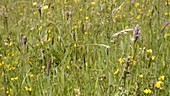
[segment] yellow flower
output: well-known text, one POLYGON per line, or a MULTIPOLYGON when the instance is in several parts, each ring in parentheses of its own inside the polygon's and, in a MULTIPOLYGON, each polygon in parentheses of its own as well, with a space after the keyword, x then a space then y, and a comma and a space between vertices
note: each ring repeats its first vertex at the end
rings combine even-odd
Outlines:
POLYGON ((140 73, 139 78, 143 78, 143 75, 141 74, 140 73))
POLYGON ((79 9, 81 13, 83 10, 81 7, 80 9, 79 9))
POLYGON ((133 16, 134 15, 133 12, 130 12, 130 15, 133 16))
POLYGON ((75 49, 77 46, 77 44, 74 44, 75 49))
POLYGON ((78 89, 74 89, 74 94, 75 92, 76 96, 80 96, 81 94, 79 87, 78 89))
POLYGON ((151 14, 152 10, 148 10, 147 14, 145 15, 149 17, 150 15, 151 17, 151 14))
POLYGON ((30 63, 28 64, 33 65, 31 61, 28 62, 30 63))
POLYGON ((114 71, 114 75, 117 75, 119 73, 119 69, 116 69, 115 73, 114 71))
POLYGON ((165 77, 166 76, 161 75, 163 76, 161 76, 157 79, 160 81, 164 81, 165 77))
POLYGON ((155 56, 153 56, 152 55, 151 60, 155 60, 155 56))
POLYGON ((48 9, 48 5, 46 5, 42 7, 42 10, 47 10, 48 9))
POLYGON ((141 12, 141 9, 138 9, 138 12, 141 12))
POLYGON ((40 32, 42 30, 42 26, 41 25, 38 29, 40 32))
POLYGON ((139 3, 135 3, 135 7, 138 7, 139 5, 139 3))
POLYGON ((85 17, 86 20, 90 19, 88 18, 90 17, 85 17))
POLYGON ((11 42, 10 41, 9 46, 11 46, 15 43, 13 42, 11 42))
POLYGON ((26 91, 30 91, 31 93, 32 89, 31 87, 27 87, 26 85, 25 89, 26 91))
POLYGON ((38 13, 38 11, 33 12, 34 15, 37 15, 38 13))
POLYGON ((43 66, 42 65, 42 69, 45 69, 47 67, 43 66))
POLYGON ((36 6, 37 4, 37 2, 33 2, 33 5, 36 6))
POLYGON ((11 65, 9 64, 6 65, 7 69, 10 69, 11 65))
POLYGON ((17 61, 15 62, 14 63, 14 64, 18 64, 18 61, 17 61))
POLYGON ((170 14, 167 12, 165 12, 164 15, 166 15, 166 16, 170 14))
POLYGON ((133 56, 128 56, 128 58, 129 58, 132 65, 136 65, 136 61, 134 60, 133 56))
POLYGON ((87 30, 85 33, 84 31, 84 35, 88 35, 88 34, 87 30))
POLYGON ((30 78, 33 78, 35 76, 30 72, 29 74, 30 78))
POLYGON ((11 88, 7 88, 6 92, 7 96, 10 96, 10 94, 12 90, 11 88))
POLYGON ((18 80, 18 76, 16 77, 11 78, 11 81, 18 80))
POLYGON ((155 86, 157 87, 155 88, 161 89, 162 89, 162 88, 164 84, 165 83, 161 81, 157 81, 155 86))
POLYGON ((165 5, 170 5, 170 0, 166 1, 165 0, 165 5))
POLYGON ((13 51, 11 55, 13 57, 15 54, 13 51))
POLYGON ((110 12, 112 10, 110 6, 108 9, 110 12))
POLYGON ((170 36, 170 34, 164 34, 164 38, 166 38, 170 36))
POLYGON ((152 54, 152 49, 149 49, 145 51, 148 52, 146 53, 152 54))
POLYGON ((76 29, 79 27, 76 25, 73 27, 76 29))
POLYGON ((145 89, 143 92, 146 94, 151 94, 152 92, 153 91, 149 89, 145 89))
POLYGON ((1 68, 4 64, 4 61, 0 62, 0 66, 1 68))
POLYGON ((124 64, 125 61, 123 60, 125 59, 119 58, 119 62, 120 64, 124 64))
POLYGON ((11 67, 7 70, 11 71, 9 70, 15 70, 17 68, 13 67, 11 67))
POLYGON ((141 15, 138 15, 136 18, 138 21, 141 17, 141 15))
POLYGON ((96 3, 95 2, 91 2, 91 5, 95 5, 96 3))
POLYGON ((70 69, 70 66, 67 66, 67 69, 70 69))

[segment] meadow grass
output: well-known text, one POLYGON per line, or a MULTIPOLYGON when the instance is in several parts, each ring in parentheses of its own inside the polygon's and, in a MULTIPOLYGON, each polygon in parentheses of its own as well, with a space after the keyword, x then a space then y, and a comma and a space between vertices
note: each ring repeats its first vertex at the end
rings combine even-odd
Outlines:
POLYGON ((170 0, 44 0, 40 1, 28 0, 1 0, 0 5, 0 77, 0 95, 3 96, 170 96, 170 88, 169 84, 170 78, 170 68, 169 64, 170 50, 170 32, 169 34, 170 27, 169 23, 170 17, 170 0), (130 39, 136 35, 132 32, 135 28, 137 24, 141 33, 141 37, 134 41, 130 39))

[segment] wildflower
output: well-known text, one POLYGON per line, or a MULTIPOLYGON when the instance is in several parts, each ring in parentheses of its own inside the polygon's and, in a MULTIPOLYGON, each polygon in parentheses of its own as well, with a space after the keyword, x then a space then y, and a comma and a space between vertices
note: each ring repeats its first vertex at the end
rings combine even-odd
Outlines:
POLYGON ((42 65, 42 69, 45 69, 47 67, 43 66, 42 65))
POLYGON ((132 65, 136 65, 136 61, 134 60, 133 56, 128 56, 129 59, 132 65))
POLYGON ((11 81, 18 80, 18 76, 16 77, 11 78, 11 81))
POLYGON ((170 5, 170 0, 167 0, 165 3, 165 5, 170 5))
POLYGON ((5 75, 4 71, 1 75, 3 78, 5 75))
POLYGON ((161 81, 157 81, 155 87, 159 89, 163 89, 162 88, 164 84, 165 83, 161 81))
POLYGON ((110 12, 112 10, 110 6, 108 9, 110 12))
POLYGON ((86 20, 90 19, 88 18, 90 17, 85 17, 86 20))
POLYGON ((114 75, 117 75, 119 73, 119 69, 116 69, 115 73, 114 71, 114 75))
POLYGON ((33 12, 34 15, 37 15, 38 13, 38 11, 33 12))
POLYGON ((33 65, 31 61, 28 62, 30 63, 28 64, 33 65))
POLYGON ((135 2, 135 0, 131 0, 131 3, 134 4, 135 2))
POLYGON ((25 90, 31 92, 32 90, 32 88, 31 87, 27 87, 26 85, 25 90))
POLYGON ((166 76, 161 75, 163 76, 161 76, 157 79, 160 81, 164 81, 165 77, 166 76))
POLYGON ((48 5, 46 5, 42 7, 42 10, 47 10, 48 9, 48 5))
POLYGON ((33 78, 35 76, 30 72, 29 74, 30 78, 33 78))
POLYGON ((153 56, 152 55, 151 60, 155 60, 155 56, 153 56))
POLYGON ((99 76, 99 80, 102 81, 106 80, 106 78, 107 78, 105 74, 101 74, 103 75, 99 76))
POLYGON ((136 41, 140 38, 142 38, 140 36, 141 30, 139 29, 139 25, 137 24, 133 32, 134 36, 130 39, 135 42, 136 41))
POLYGON ((40 32, 42 30, 42 26, 41 25, 38 29, 40 32))
POLYGON ((11 55, 13 57, 15 54, 13 51, 11 55))
POLYGON ((9 70, 15 70, 17 68, 13 67, 11 67, 7 70, 11 71, 9 70))
POLYGON ((12 67, 11 66, 10 64, 7 64, 6 67, 8 70, 12 67))
POLYGON ((141 9, 138 9, 138 12, 141 12, 141 9))
POLYGON ((4 45, 8 45, 7 41, 6 43, 5 41, 4 45))
POLYGON ((10 96, 10 94, 12 90, 11 88, 7 88, 6 92, 7 96, 10 96))
POLYGON ((91 2, 91 5, 95 5, 96 3, 95 2, 91 2))
POLYGON ((0 62, 0 66, 1 68, 4 64, 4 61, 0 62))
POLYGON ((14 64, 18 64, 18 61, 17 61, 15 62, 14 63, 14 64))
POLYGON ((74 44, 75 49, 77 46, 77 44, 74 44))
POLYGON ((152 10, 148 10, 148 13, 146 15, 147 17, 151 16, 152 10))
POLYGON ((138 21, 141 17, 141 15, 138 15, 136 18, 138 21))
POLYGON ((165 12, 164 15, 166 15, 166 16, 170 14, 167 12, 165 12))
POLYGON ((13 42, 11 42, 10 41, 9 46, 11 46, 15 43, 13 42))
POLYGON ((79 9, 81 13, 83 10, 81 7, 80 9, 79 9))
POLYGON ((139 5, 139 3, 135 3, 135 7, 138 7, 139 5))
POLYGON ((79 27, 76 25, 73 27, 76 29, 79 27))
POLYGON ((70 66, 67 66, 67 69, 70 69, 70 66))
POLYGON ((37 4, 37 2, 33 2, 33 5, 36 6, 37 4))
POLYGON ((152 54, 152 49, 149 49, 145 51, 148 52, 146 53, 152 54))
POLYGON ((124 59, 123 58, 119 58, 119 62, 121 65, 125 63, 124 59))
POLYGON ((85 33, 84 31, 84 35, 88 35, 88 34, 87 30, 85 33))
POLYGON ((74 89, 74 94, 75 92, 76 96, 80 96, 81 94, 79 87, 78 89, 74 89))
POLYGON ((166 38, 170 36, 170 34, 164 34, 164 38, 166 38))
POLYGON ((139 78, 143 78, 143 74, 141 74, 140 73, 139 78))
POLYGON ((153 92, 149 89, 145 89, 143 92, 146 94, 151 94, 153 92))

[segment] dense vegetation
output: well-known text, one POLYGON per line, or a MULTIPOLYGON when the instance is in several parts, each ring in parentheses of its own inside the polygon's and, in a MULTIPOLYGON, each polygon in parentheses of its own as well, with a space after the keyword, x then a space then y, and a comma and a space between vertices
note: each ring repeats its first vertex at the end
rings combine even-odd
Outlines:
POLYGON ((41 1, 27 0, 1 0, 0 5, 0 77, 0 95, 3 96, 122 96, 170 96, 170 88, 169 84, 170 78, 170 40, 170 0, 45 0, 41 1))

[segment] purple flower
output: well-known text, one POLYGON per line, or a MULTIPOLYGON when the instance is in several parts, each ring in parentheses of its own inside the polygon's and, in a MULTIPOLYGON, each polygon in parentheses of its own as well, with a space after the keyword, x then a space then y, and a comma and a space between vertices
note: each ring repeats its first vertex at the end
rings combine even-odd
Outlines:
POLYGON ((138 24, 137 24, 133 32, 133 37, 130 39, 135 42, 142 37, 140 35, 141 31, 138 24))
POLYGON ((134 4, 135 2, 135 0, 131 0, 131 3, 134 4))

